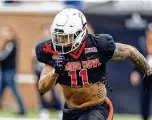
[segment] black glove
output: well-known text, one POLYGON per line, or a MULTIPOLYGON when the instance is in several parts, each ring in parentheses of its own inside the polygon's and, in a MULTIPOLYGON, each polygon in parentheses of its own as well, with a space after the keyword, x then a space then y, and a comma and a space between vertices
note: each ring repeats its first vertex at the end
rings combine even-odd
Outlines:
POLYGON ((144 92, 151 87, 152 87, 152 75, 148 75, 147 77, 145 74, 143 81, 143 90, 144 92))
POLYGON ((59 55, 61 56, 58 56, 55 62, 54 69, 55 67, 55 73, 62 74, 65 68, 65 57, 63 55, 59 55))

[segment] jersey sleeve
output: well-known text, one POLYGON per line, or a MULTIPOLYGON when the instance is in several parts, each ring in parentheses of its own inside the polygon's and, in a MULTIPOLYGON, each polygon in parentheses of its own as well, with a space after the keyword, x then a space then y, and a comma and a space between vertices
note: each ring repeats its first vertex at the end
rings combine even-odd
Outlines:
POLYGON ((44 50, 45 46, 45 44, 49 44, 49 42, 47 41, 40 43, 37 45, 36 45, 35 49, 36 57, 39 62, 53 66, 54 66, 54 61, 52 57, 53 54, 46 53, 44 50))
POLYGON ((97 43, 98 51, 100 54, 102 62, 104 62, 104 63, 111 59, 114 53, 116 46, 112 36, 111 36, 107 34, 100 34, 99 36, 98 34, 96 41, 97 39, 97 43))

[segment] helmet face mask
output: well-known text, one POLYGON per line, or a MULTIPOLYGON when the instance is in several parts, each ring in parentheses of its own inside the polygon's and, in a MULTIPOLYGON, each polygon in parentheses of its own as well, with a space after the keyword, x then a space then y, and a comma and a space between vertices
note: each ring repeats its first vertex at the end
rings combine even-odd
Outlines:
POLYGON ((82 33, 78 35, 74 34, 61 34, 57 33, 59 34, 53 34, 52 37, 53 45, 55 50, 59 52, 61 54, 66 54, 76 49, 81 45, 81 41, 79 41, 79 37, 83 34, 82 33))
POLYGON ((58 45, 63 45, 67 46, 67 45, 72 43, 74 38, 74 35, 70 34, 60 34, 56 33, 58 34, 54 34, 52 35, 53 41, 54 43, 58 45))
POLYGON ((83 41, 85 36, 86 36, 87 32, 86 31, 86 26, 87 28, 85 16, 79 11, 75 9, 71 8, 70 9, 66 9, 62 11, 58 14, 57 15, 54 20, 52 26, 51 31, 53 46, 55 50, 59 52, 59 54, 66 54, 76 49, 80 46, 83 41), (81 13, 81 17, 80 15, 81 13), (83 16, 83 20, 82 18, 83 16))

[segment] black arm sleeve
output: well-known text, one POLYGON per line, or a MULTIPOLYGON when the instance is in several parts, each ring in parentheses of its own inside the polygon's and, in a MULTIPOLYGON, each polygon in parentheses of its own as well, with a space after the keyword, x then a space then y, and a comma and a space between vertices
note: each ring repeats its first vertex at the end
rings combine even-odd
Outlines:
POLYGON ((101 55, 101 59, 103 63, 104 61, 104 63, 111 59, 114 53, 116 46, 112 36, 111 36, 107 34, 101 34, 97 36, 97 43, 96 41, 97 45, 98 51, 101 55))

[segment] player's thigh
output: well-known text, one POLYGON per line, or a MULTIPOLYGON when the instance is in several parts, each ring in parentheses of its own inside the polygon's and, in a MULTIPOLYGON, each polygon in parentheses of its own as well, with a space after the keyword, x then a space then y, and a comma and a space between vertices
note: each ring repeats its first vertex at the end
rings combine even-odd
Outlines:
POLYGON ((98 110, 93 110, 88 112, 87 112, 84 114, 80 116, 78 120, 106 120, 107 119, 105 115, 104 117, 104 114, 101 114, 103 113, 98 110))

